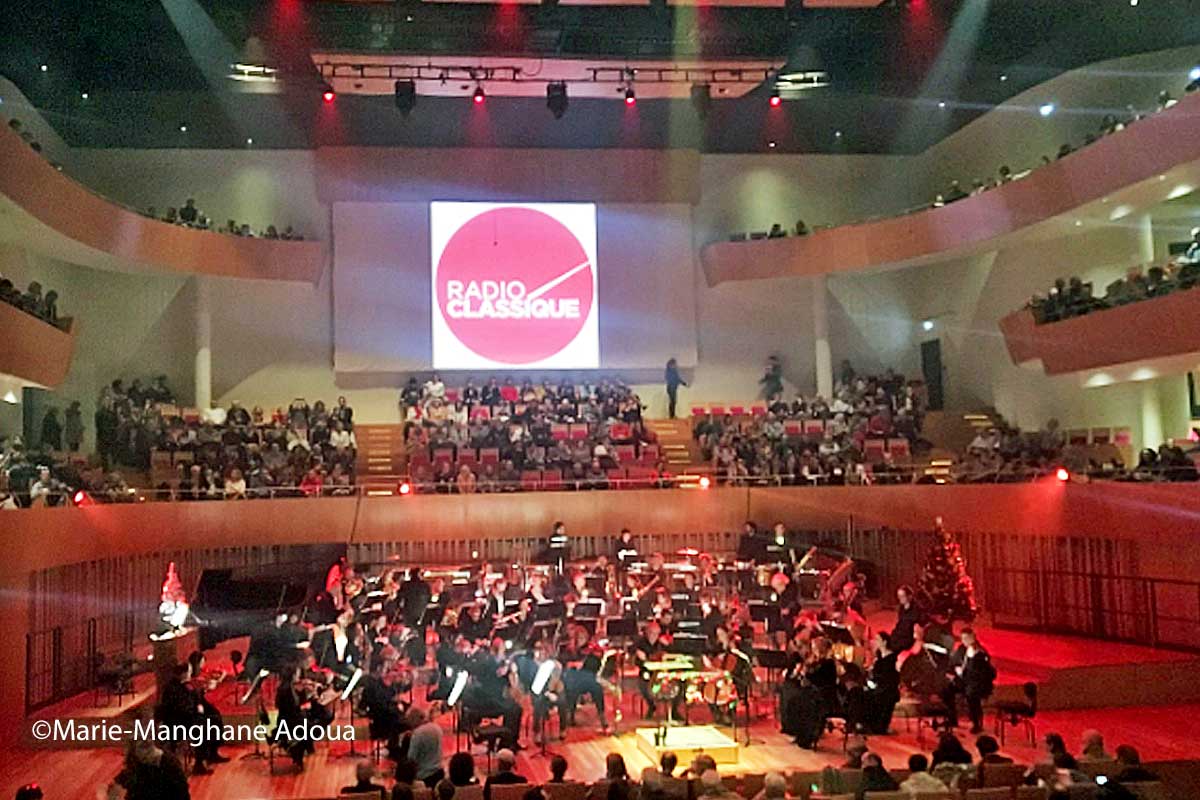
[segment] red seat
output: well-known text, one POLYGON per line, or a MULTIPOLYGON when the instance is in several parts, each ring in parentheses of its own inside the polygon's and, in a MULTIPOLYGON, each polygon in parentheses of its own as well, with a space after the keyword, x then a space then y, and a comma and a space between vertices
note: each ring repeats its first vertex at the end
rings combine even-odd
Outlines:
POLYGON ((615 442, 623 442, 632 439, 632 428, 628 423, 620 422, 610 424, 609 432, 611 439, 615 442))
POLYGON ((895 458, 908 458, 911 452, 909 440, 903 437, 894 437, 887 440, 887 451, 895 458))
POLYGON ((569 425, 562 423, 551 423, 551 437, 557 441, 566 441, 569 437, 569 425))
POLYGON ((445 388, 445 400, 449 403, 453 404, 458 402, 461 397, 461 390, 457 388, 445 388))
POLYGON ((540 487, 542 474, 541 470, 522 470, 520 479, 521 489, 527 491, 535 491, 540 487))
POLYGON ((409 458, 409 464, 415 466, 426 466, 431 463, 428 452, 424 449, 413 452, 409 458))
POLYGON ((786 420, 784 423, 784 430, 787 437, 797 438, 803 436, 803 426, 800 420, 786 420))
POLYGON ((470 418, 473 420, 490 420, 492 415, 490 406, 476 405, 471 409, 470 418))
POLYGON ((627 474, 626 469, 617 468, 606 470, 610 484, 610 488, 619 489, 627 488, 626 482, 627 474))
POLYGON ((481 464, 498 464, 499 460, 499 449, 494 447, 492 448, 481 448, 479 452, 479 456, 481 464))
POLYGON ((691 409, 691 413, 693 417, 700 417, 704 416, 707 412, 705 407, 701 406, 693 406, 691 409))
POLYGON ((434 462, 452 462, 454 459, 454 451, 449 448, 439 448, 433 452, 433 458, 434 462))
POLYGON ((629 444, 615 445, 614 452, 617 461, 623 463, 629 463, 636 460, 636 450, 634 445, 629 444))
POLYGON ((874 438, 864 440, 863 450, 865 459, 870 463, 878 463, 884 459, 885 449, 886 443, 884 439, 874 438))
POLYGON ((472 448, 460 448, 457 455, 457 463, 460 465, 467 465, 474 468, 478 463, 478 453, 472 448))
POLYGON ((517 387, 510 385, 505 385, 500 387, 500 395, 503 400, 508 403, 515 403, 521 398, 517 387))
POLYGON ((542 475, 541 488, 548 490, 562 489, 563 484, 562 478, 560 470, 555 469, 547 469, 542 471, 542 475))
POLYGON ((654 468, 643 466, 634 466, 627 469, 630 488, 650 488, 653 484, 653 480, 655 473, 654 468))
POLYGON ((766 404, 755 404, 750 407, 750 414, 755 417, 765 416, 768 410, 766 404))
POLYGON ((819 419, 809 419, 803 421, 803 432, 806 437, 815 438, 819 438, 823 437, 825 429, 825 424, 823 420, 819 419))
POLYGON ((649 445, 643 445, 641 452, 641 459, 642 464, 653 467, 657 462, 659 458, 659 449, 658 445, 649 445))
POLYGON ((745 415, 746 411, 745 407, 741 405, 731 405, 729 408, 729 413, 734 416, 741 416, 745 415))
POLYGON ((714 416, 724 416, 726 412, 724 406, 719 405, 715 405, 710 407, 710 413, 714 416))
POLYGON ((569 438, 573 440, 582 440, 587 438, 588 434, 588 425, 585 423, 573 423, 569 425, 569 438))

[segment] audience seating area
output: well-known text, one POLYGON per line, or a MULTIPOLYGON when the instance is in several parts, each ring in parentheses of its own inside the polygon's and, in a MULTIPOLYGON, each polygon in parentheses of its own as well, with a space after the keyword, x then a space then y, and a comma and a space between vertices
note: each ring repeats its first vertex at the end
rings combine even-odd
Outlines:
POLYGON ((35 281, 30 283, 25 292, 21 292, 10 279, 0 274, 0 301, 20 309, 50 324, 65 330, 70 327, 70 318, 60 318, 58 312, 58 294, 55 290, 46 291, 43 295, 43 289, 40 283, 35 281))

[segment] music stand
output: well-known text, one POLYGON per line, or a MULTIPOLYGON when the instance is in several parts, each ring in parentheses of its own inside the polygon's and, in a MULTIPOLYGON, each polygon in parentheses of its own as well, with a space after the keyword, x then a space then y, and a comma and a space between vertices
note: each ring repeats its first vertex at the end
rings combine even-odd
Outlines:
POLYGON ((699 656, 704 654, 707 649, 707 637, 700 634, 677 633, 674 637, 670 646, 667 648, 668 652, 694 656, 699 656))
POLYGON ((606 635, 610 640, 617 639, 631 639, 637 636, 637 620, 630 618, 618 617, 608 619, 606 623, 606 635))
POLYGON ((768 604, 762 601, 750 601, 748 604, 752 620, 758 622, 763 622, 768 633, 773 632, 779 629, 781 621, 781 611, 779 606, 768 604))

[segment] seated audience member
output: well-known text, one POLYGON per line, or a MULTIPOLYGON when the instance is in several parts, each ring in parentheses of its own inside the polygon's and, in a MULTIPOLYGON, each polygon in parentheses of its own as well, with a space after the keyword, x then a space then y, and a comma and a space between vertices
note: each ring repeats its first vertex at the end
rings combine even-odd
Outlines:
POLYGON ((809 230, 804 220, 800 219, 796 223, 794 231, 796 236, 805 236, 809 234, 809 230))
POLYGON ((769 772, 764 776, 763 787, 760 791, 752 800, 786 800, 787 796, 787 782, 784 776, 777 772, 769 772))
POLYGON ((1010 764, 1014 761, 1010 758, 999 754, 999 745, 996 739, 990 735, 985 734, 980 736, 976 739, 976 749, 980 757, 979 764, 1010 764))
POLYGON ((478 488, 476 477, 467 464, 462 464, 459 469, 456 479, 456 489, 459 494, 475 494, 478 488))
POLYGON ((1151 782, 1159 780, 1159 776, 1142 766, 1139 753, 1132 745, 1119 745, 1115 751, 1115 757, 1117 768, 1116 780, 1120 783, 1151 782))
POLYGON ((435 796, 436 800, 452 800, 456 792, 456 785, 449 780, 441 780, 435 788, 435 796))
POLYGON ((491 800, 491 785, 520 784, 528 783, 527 778, 515 772, 516 757, 511 749, 505 748, 497 752, 496 757, 497 770, 495 774, 489 776, 485 782, 483 791, 485 800, 491 800))
POLYGON ((1083 732, 1081 739, 1081 751, 1078 761, 1083 762, 1105 762, 1114 760, 1112 754, 1105 751, 1103 737, 1099 730, 1089 729, 1083 732))
POLYGON ((658 767, 646 767, 642 774, 643 800, 687 800, 689 793, 688 781, 675 776, 675 772, 678 762, 676 754, 669 751, 662 754, 658 767))
POLYGON ((344 787, 340 790, 340 794, 347 794, 364 795, 368 793, 377 794, 382 800, 386 800, 388 794, 385 787, 372 781, 376 773, 374 764, 370 760, 359 761, 355 768, 356 784, 344 787))
POLYGON ((474 785, 478 783, 478 779, 475 774, 475 764, 472 755, 468 752, 455 752, 447 762, 447 777, 452 786, 463 786, 474 785))
POLYGON ((427 711, 410 708, 409 712, 412 716, 409 722, 414 727, 409 735, 408 757, 415 765, 416 778, 432 789, 446 776, 441 766, 443 741, 442 730, 436 718, 441 706, 434 702, 427 711))
POLYGON ((619 753, 611 753, 606 757, 605 772, 605 777, 602 783, 607 785, 605 797, 592 797, 593 792, 589 790, 589 797, 593 800, 630 800, 633 791, 624 759, 619 753))
POLYGON ((701 774, 697 791, 697 798, 711 798, 715 800, 738 800, 738 795, 726 788, 719 775, 715 769, 710 769, 701 774))
POLYGON ((183 223, 189 224, 193 224, 198 220, 199 213, 196 207, 194 198, 189 198, 185 201, 185 205, 178 210, 178 220, 183 223))
POLYGON ((939 738, 938 744, 932 755, 932 767, 944 763, 967 765, 972 764, 973 760, 970 754, 963 746, 953 731, 944 731, 939 738))
POLYGON ((564 756, 557 754, 552 757, 549 765, 551 774, 549 783, 566 783, 565 775, 568 769, 568 762, 564 756))
POLYGON ((39 785, 35 783, 31 783, 19 788, 15 796, 15 800, 43 800, 44 796, 43 792, 39 785))
POLYGON ((783 238, 787 236, 786 232, 779 223, 774 223, 768 233, 768 238, 783 238))
POLYGON ((882 760, 878 754, 868 753, 864 758, 864 764, 860 786, 856 794, 857 800, 862 800, 867 792, 895 791, 899 789, 899 785, 883 765, 882 760))
POLYGON ((1038 763, 1043 764, 1053 764, 1061 761, 1069 765, 1065 768, 1077 769, 1077 763, 1074 757, 1067 751, 1063 737, 1055 732, 1050 732, 1045 735, 1043 740, 1044 752, 1038 763))
POLYGON ((901 783, 899 788, 906 793, 916 795, 927 793, 945 793, 948 788, 943 782, 929 773, 929 762, 925 755, 917 753, 910 756, 908 760, 908 767, 911 775, 901 783))

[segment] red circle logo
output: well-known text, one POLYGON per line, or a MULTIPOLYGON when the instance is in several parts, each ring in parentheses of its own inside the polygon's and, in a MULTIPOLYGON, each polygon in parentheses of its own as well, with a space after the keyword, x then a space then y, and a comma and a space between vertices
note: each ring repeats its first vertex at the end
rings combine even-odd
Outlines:
POLYGON ((593 266, 581 242, 563 223, 542 211, 520 207, 505 207, 487 210, 464 223, 449 239, 437 263, 436 292, 440 312, 451 332, 463 345, 481 357, 501 363, 517 365, 539 362, 559 353, 581 333, 594 302, 593 266))

